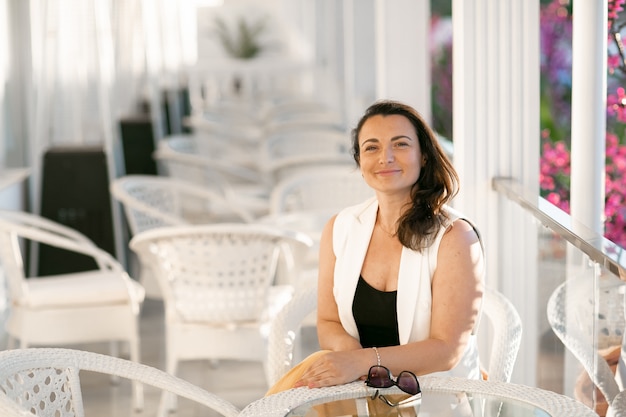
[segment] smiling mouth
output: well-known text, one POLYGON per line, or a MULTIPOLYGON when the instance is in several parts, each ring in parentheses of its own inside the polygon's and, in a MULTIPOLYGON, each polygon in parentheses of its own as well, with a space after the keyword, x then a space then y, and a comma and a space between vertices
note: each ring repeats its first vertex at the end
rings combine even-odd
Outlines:
POLYGON ((381 171, 376 171, 376 174, 379 175, 387 175, 397 173, 400 171, 398 170, 379 170, 381 171))

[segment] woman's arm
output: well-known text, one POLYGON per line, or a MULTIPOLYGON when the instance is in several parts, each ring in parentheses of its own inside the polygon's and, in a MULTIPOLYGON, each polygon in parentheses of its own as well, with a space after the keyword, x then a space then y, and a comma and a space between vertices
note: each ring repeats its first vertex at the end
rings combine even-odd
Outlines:
POLYGON ((320 347, 328 352, 317 359, 303 374, 301 378, 294 386, 307 386, 311 388, 336 385, 354 381, 365 376, 370 366, 377 363, 376 354, 373 349, 363 349, 359 341, 347 333, 340 322, 338 308, 334 298, 333 292, 335 257, 332 245, 333 237, 333 228, 335 216, 326 225, 322 233, 320 245, 318 288, 318 303, 317 322, 318 336, 320 347))
POLYGON ((327 222, 322 233, 320 244, 318 286, 317 332, 321 349, 336 351, 352 350, 361 348, 360 342, 348 334, 343 327, 339 318, 338 308, 333 294, 334 278, 335 257, 333 249, 333 227, 336 215, 327 222))
POLYGON ((478 319, 482 296, 484 261, 480 242, 473 228, 465 220, 456 220, 443 237, 438 254, 437 267, 432 280, 432 309, 430 335, 426 340, 393 347, 379 348, 382 364, 386 366, 395 374, 403 370, 410 370, 419 375, 452 369, 460 361, 478 319))

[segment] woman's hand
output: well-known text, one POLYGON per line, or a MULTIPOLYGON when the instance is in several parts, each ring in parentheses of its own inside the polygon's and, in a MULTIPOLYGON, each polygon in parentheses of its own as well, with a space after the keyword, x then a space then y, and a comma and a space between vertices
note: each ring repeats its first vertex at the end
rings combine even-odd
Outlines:
POLYGON ((372 362, 372 352, 368 353, 366 349, 359 349, 361 350, 329 352, 317 359, 294 385, 294 388, 305 386, 311 388, 315 388, 345 384, 360 379, 365 379, 367 371, 372 362))

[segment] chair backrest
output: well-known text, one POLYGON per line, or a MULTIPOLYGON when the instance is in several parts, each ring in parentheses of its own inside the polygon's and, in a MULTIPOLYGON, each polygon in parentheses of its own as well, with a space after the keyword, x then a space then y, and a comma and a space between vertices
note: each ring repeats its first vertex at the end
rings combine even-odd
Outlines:
MULTIPOLYGON (((92 352, 61 348, 31 348, 0 351, 0 388, 21 410, 27 410, 26 414, 14 414, 26 416, 85 417, 80 380, 80 372, 85 371, 94 372, 133 380, 191 400, 203 405, 225 417, 236 417, 240 410, 228 401, 195 385, 155 368, 135 362, 92 352)), ((0 401, 0 412, 2 409, 2 401, 0 401)))
POLYGON ((270 199, 270 214, 278 214, 299 211, 329 211, 334 213, 346 207, 360 203, 375 195, 373 190, 365 182, 361 175, 359 170, 353 167, 327 167, 329 168, 305 171, 279 182, 273 190, 270 199))
POLYGON ((4 417, 36 417, 36 414, 33 414, 30 410, 23 408, 17 403, 9 398, 4 392, 0 390, 0 415, 4 417))
POLYGON ((305 169, 321 167, 322 171, 330 166, 339 166, 354 169, 355 163, 351 153, 349 134, 342 131, 327 129, 308 129, 303 131, 277 133, 267 138, 261 145, 259 157, 259 167, 268 176, 267 180, 277 182, 283 179, 290 178, 293 174, 305 169))
POLYGON ((163 176, 135 175, 128 175, 116 179, 111 182, 110 189, 112 196, 122 204, 133 236, 142 231, 158 227, 212 222, 224 220, 220 217, 224 211, 231 212, 232 216, 228 220, 252 221, 252 216, 247 211, 231 202, 218 193, 197 185, 185 181, 163 176))
POLYGON ((309 315, 317 310, 317 286, 309 286, 300 289, 295 293, 293 297, 278 313, 272 321, 268 338, 268 355, 265 365, 265 372, 268 386, 273 386, 293 365, 297 360, 299 337, 301 327, 303 322, 309 315))
POLYGON ((199 150, 196 141, 193 137, 180 135, 166 138, 160 141, 156 151, 154 152, 153 157, 164 166, 165 174, 172 177, 184 180, 213 189, 225 195, 230 191, 230 186, 237 184, 258 184, 263 183, 264 179, 257 170, 239 164, 235 161, 203 154, 199 150))
POLYGON ((335 129, 325 128, 314 129, 292 132, 283 132, 274 134, 265 139, 261 147, 261 156, 271 161, 290 156, 306 154, 337 154, 349 156, 351 150, 350 135, 346 132, 335 129))
POLYGON ((491 324, 489 361, 486 365, 489 380, 505 382, 510 382, 513 369, 521 343, 522 329, 522 321, 517 311, 510 301, 500 292, 492 288, 486 287, 483 296, 483 304, 481 316, 481 321, 478 332, 481 333, 481 327, 486 324, 482 321, 485 317, 491 324))
MULTIPOLYGON (((547 304, 547 316, 549 324, 556 335, 581 364, 594 384, 606 399, 607 403, 611 404, 620 391, 615 375, 607 362, 594 348, 607 346, 601 346, 596 339, 604 333, 612 340, 608 343, 620 345, 624 327, 624 317, 623 296, 621 292, 615 294, 620 298, 618 303, 610 302, 611 291, 599 291, 598 314, 597 321, 593 310, 588 309, 593 307, 594 290, 589 291, 589 285, 584 284, 590 281, 574 278, 560 284, 552 293, 547 304), (616 317, 613 323, 608 323, 606 319, 610 317, 616 317), (573 319, 572 314, 582 314, 573 319), (587 319, 594 322, 587 325, 587 319)), ((614 290, 623 290, 624 282, 618 286, 614 286, 614 290)))
MULTIPOLYGON (((130 246, 144 263, 150 265, 160 284, 166 306, 166 312, 182 322, 229 323, 236 325, 248 321, 262 321, 267 308, 269 289, 275 278, 279 257, 293 255, 288 252, 291 245, 301 245, 306 249, 314 243, 304 234, 281 230, 266 225, 250 224, 216 224, 212 225, 185 226, 154 229, 140 233, 131 239, 130 246)), ((287 264, 294 267, 298 263, 293 260, 287 264)))
MULTIPOLYGON (((58 248, 82 254, 92 258, 99 269, 104 269, 123 273, 123 267, 107 252, 97 247, 95 243, 83 234, 76 230, 56 222, 34 214, 20 211, 2 210, 0 214, 0 263, 5 274, 10 296, 14 300, 20 299, 24 293, 23 281, 26 277, 24 240, 34 243, 49 245, 58 248)), ((36 271, 31 270, 29 275, 35 275, 36 271)))

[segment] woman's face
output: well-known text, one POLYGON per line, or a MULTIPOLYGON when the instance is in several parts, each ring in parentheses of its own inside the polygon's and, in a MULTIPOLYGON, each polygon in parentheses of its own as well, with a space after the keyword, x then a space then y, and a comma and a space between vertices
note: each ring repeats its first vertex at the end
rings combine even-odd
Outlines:
POLYGON ((416 131, 409 119, 401 115, 376 115, 369 118, 363 125, 358 137, 359 145, 360 165, 361 171, 366 182, 377 191, 387 193, 410 193, 411 188, 416 182, 419 177, 421 169, 425 161, 422 155, 416 131))

